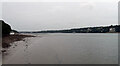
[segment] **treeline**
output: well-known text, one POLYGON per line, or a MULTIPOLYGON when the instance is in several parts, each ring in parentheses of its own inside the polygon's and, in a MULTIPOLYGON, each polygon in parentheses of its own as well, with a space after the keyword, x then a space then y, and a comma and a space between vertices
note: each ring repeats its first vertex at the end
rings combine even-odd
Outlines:
POLYGON ((12 30, 10 25, 6 23, 2 20, 0 20, 0 28, 2 28, 2 37, 3 37, 11 34, 9 33, 12 32, 18 33, 18 31, 14 30, 12 30))
POLYGON ((11 30, 11 26, 6 23, 2 20, 0 20, 0 21, 2 25, 0 27, 2 26, 2 36, 4 36, 9 35, 12 29, 11 30))
POLYGON ((49 30, 43 31, 29 32, 21 32, 24 33, 119 33, 120 31, 120 25, 113 25, 115 26, 112 25, 110 26, 105 26, 97 27, 93 27, 79 28, 74 29, 62 30, 49 30))

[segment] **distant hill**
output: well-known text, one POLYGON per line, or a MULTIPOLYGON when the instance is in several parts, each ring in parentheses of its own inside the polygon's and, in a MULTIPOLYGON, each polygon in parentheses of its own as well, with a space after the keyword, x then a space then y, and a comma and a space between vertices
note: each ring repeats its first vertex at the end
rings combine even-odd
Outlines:
POLYGON ((72 29, 62 30, 52 30, 40 31, 26 32, 20 32, 23 33, 119 33, 120 31, 120 25, 110 25, 112 26, 107 26, 93 27, 79 28, 72 29))

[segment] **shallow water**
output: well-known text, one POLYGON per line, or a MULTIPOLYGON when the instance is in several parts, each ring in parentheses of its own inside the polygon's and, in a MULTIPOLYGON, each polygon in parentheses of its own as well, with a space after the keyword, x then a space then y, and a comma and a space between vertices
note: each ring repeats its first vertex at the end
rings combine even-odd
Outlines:
POLYGON ((37 36, 38 37, 29 38, 25 38, 25 41, 20 41, 13 43, 11 47, 9 48, 7 52, 3 54, 3 64, 117 64, 118 62, 118 34, 110 33, 103 33, 99 34, 99 33, 94 34, 74 33, 76 34, 71 33, 67 34, 54 33, 52 34, 33 34, 37 36))

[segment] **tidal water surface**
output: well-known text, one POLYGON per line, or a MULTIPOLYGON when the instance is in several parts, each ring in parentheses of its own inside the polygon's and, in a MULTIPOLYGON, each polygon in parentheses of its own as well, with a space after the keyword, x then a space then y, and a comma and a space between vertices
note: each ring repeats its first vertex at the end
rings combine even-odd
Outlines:
POLYGON ((14 42, 10 48, 9 48, 7 52, 3 54, 3 64, 117 64, 118 62, 118 34, 116 33, 100 33, 102 34, 96 33, 92 34, 88 33, 70 33, 66 34, 62 33, 54 33, 52 34, 32 34, 37 36, 36 37, 26 38, 22 41, 14 42))

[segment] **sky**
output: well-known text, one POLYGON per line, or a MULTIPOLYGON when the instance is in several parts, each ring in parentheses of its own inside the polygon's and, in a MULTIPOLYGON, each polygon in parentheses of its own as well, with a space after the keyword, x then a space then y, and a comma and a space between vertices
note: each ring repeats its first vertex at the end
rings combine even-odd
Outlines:
POLYGON ((3 2, 84 2, 82 1, 87 2, 118 2, 120 0, 0 0, 3 2))
POLYGON ((76 28, 85 27, 94 26, 111 25, 118 24, 118 0, 2 0, 2 1, 0 4, 0 15, 1 15, 3 20, 4 20, 9 24, 11 25, 13 29, 15 29, 19 31, 29 31, 46 30, 50 30, 63 29, 76 28), (2 2, 2 7, 1 5, 2 2))
POLYGON ((1 0, 0 1, 0 19, 2 19, 2 4, 1 0))

